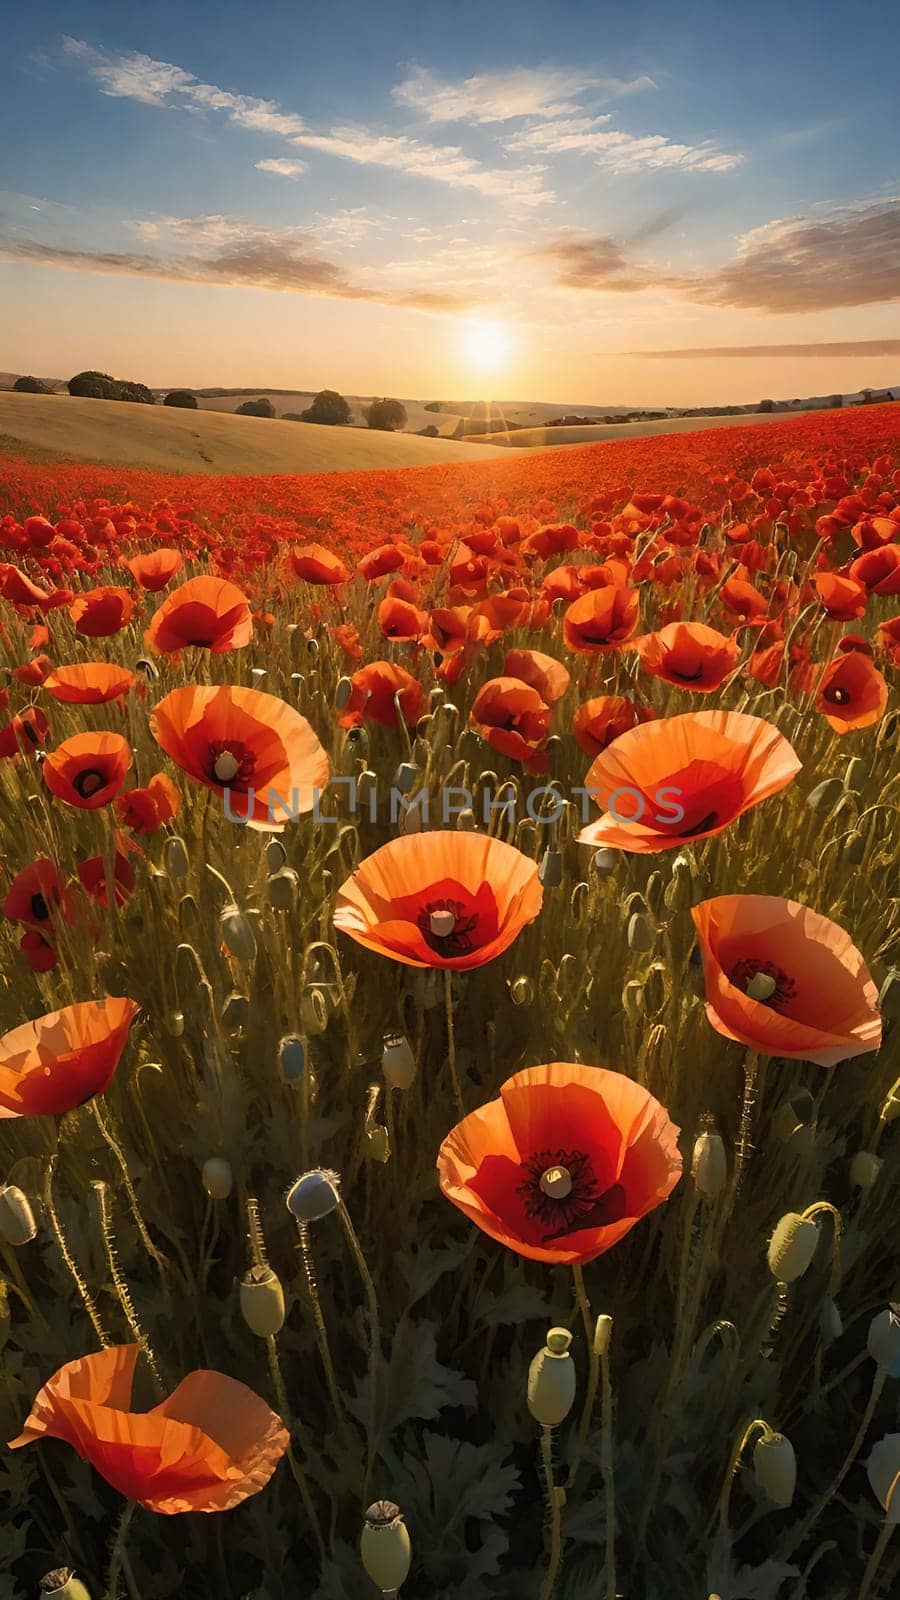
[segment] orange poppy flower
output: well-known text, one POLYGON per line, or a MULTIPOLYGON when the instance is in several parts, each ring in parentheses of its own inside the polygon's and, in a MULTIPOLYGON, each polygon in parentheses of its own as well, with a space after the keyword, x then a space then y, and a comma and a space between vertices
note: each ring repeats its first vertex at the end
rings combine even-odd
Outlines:
POLYGON ((155 613, 144 636, 151 648, 162 653, 172 653, 190 646, 209 649, 213 655, 246 646, 252 638, 253 624, 249 602, 241 590, 226 579, 203 576, 186 581, 172 592, 155 613))
POLYGON ((506 842, 473 832, 447 830, 403 836, 390 842, 364 860, 338 891, 333 924, 366 948, 411 966, 464 970, 481 966, 503 953, 540 910, 543 896, 536 863, 506 842))
POLYGON ((117 1069, 132 1022, 139 1009, 132 999, 111 997, 77 1003, 27 1022, 0 1037, 0 1119, 40 1115, 61 1115, 105 1091, 117 1069))
MULTIPOLYGON (((752 622, 765 616, 768 608, 768 602, 746 578, 736 574, 725 582, 719 592, 719 597, 723 606, 742 621, 752 622)), ((746 573, 746 569, 742 568, 738 571, 746 573)))
POLYGON ((900 666, 900 615, 879 624, 877 632, 877 640, 879 647, 895 666, 900 666))
POLYGON ((286 702, 260 691, 238 687, 208 685, 175 689, 156 706, 150 717, 151 731, 165 753, 191 777, 226 799, 230 818, 279 825, 313 809, 317 792, 326 786, 331 773, 328 758, 309 722, 286 702))
POLYGON ((882 1038, 876 988, 860 953, 846 932, 827 918, 792 900, 756 895, 726 895, 703 902, 692 909, 704 970, 707 1018, 718 1032, 767 1055, 812 1061, 824 1067, 878 1049, 882 1038))
POLYGON ((49 732, 49 723, 45 713, 39 707, 30 707, 14 717, 0 729, 0 757, 9 757, 31 754, 46 742, 49 732))
POLYGON ((404 552, 399 546, 392 544, 384 544, 370 551, 357 562, 357 573, 367 581, 372 581, 404 567, 404 552))
POLYGON ((887 705, 888 691, 885 679, 866 655, 855 650, 849 653, 840 655, 826 667, 819 684, 816 700, 816 709, 824 715, 830 727, 839 734, 869 726, 881 719, 887 705))
POLYGON ((618 648, 635 632, 639 616, 639 595, 637 589, 612 585, 589 590, 568 606, 563 617, 563 634, 566 646, 581 654, 594 654, 618 648))
POLYGON ((648 673, 671 684, 697 692, 708 693, 718 688, 735 668, 740 657, 740 647, 736 641, 701 623, 689 622, 675 622, 634 642, 642 666, 648 673))
POLYGON ((573 735, 578 746, 592 757, 602 753, 617 737, 646 721, 656 720, 657 712, 623 696, 602 695, 588 700, 576 711, 572 725, 573 735))
POLYGON ((13 921, 40 928, 48 926, 55 914, 62 914, 68 921, 72 921, 72 903, 66 889, 65 879, 54 862, 43 856, 35 860, 16 874, 4 898, 2 905, 3 915, 13 921))
POLYGON ((183 556, 177 549, 160 547, 148 553, 138 555, 124 561, 124 565, 143 589, 149 592, 158 592, 165 588, 171 579, 183 566, 183 556))
POLYGON ((584 784, 607 814, 581 831, 579 842, 648 854, 721 832, 743 812, 788 785, 802 766, 792 747, 773 725, 752 715, 721 711, 695 712, 648 723, 622 735, 593 762, 584 784))
POLYGON ((109 1347, 66 1364, 40 1389, 21 1434, 9 1444, 12 1450, 47 1436, 65 1441, 123 1496, 161 1514, 227 1511, 257 1493, 269 1482, 290 1441, 280 1418, 246 1385, 219 1372, 199 1370, 188 1375, 165 1400, 146 1413, 129 1411, 139 1345, 109 1347))
POLYGON ((290 563, 295 576, 301 580, 314 585, 335 585, 347 582, 350 577, 349 571, 339 558, 320 544, 312 543, 301 547, 294 547, 290 556, 290 563))
POLYGON ((88 732, 70 737, 46 755, 41 768, 46 787, 61 800, 80 809, 96 809, 110 802, 122 786, 131 761, 131 749, 125 737, 112 732, 88 732))
POLYGON ((99 661, 58 667, 47 676, 43 686, 58 702, 70 704, 99 704, 123 697, 138 680, 135 673, 115 663, 99 661))
POLYGON ((52 668, 52 660, 45 654, 39 654, 26 663, 12 669, 11 676, 15 681, 34 687, 44 684, 52 668))
POLYGON ((640 1219, 666 1199, 681 1176, 682 1162, 677 1143, 678 1131, 659 1102, 626 1075, 592 1066, 556 1062, 519 1071, 502 1086, 499 1098, 477 1109, 454 1127, 441 1146, 437 1162, 441 1191, 483 1231, 522 1256, 552 1264, 588 1262, 607 1251, 626 1235, 640 1219))
POLYGON ((863 616, 867 607, 868 592, 864 583, 852 577, 833 572, 822 572, 815 575, 814 586, 825 613, 834 620, 849 621, 863 616))
POLYGON ((462 650, 466 644, 470 631, 470 620, 473 615, 472 607, 462 606, 453 608, 436 608, 430 612, 428 622, 428 632, 422 641, 427 647, 443 656, 454 654, 462 650))
POLYGON ((363 721, 370 719, 385 727, 396 727, 398 720, 398 705, 405 721, 412 725, 422 716, 425 706, 425 694, 418 680, 401 667, 386 661, 377 661, 368 664, 352 675, 350 696, 339 719, 340 725, 346 727, 360 726, 363 721))
POLYGON ((386 638, 400 642, 414 642, 421 638, 428 628, 429 619, 428 614, 406 600, 395 596, 388 596, 378 606, 378 620, 382 634, 386 638))
POLYGON ((865 586, 868 592, 888 596, 900 594, 900 545, 888 544, 869 551, 854 560, 850 566, 849 576, 865 586))
POLYGON ((115 808, 120 821, 127 827, 140 834, 150 834, 177 815, 181 805, 181 799, 178 791, 167 774, 160 772, 152 777, 146 787, 138 787, 118 796, 115 801, 115 808))
POLYGON ((107 637, 119 632, 130 620, 134 611, 134 598, 125 588, 114 586, 105 586, 79 594, 68 608, 78 634, 88 637, 107 637))
POLYGON ((503 677, 518 679, 534 688, 547 706, 553 705, 566 694, 570 681, 570 674, 564 666, 552 657, 536 650, 526 649, 510 649, 506 654, 502 673, 503 677))
POLYGON ((536 689, 514 677, 499 677, 487 681, 477 693, 470 712, 470 723, 493 748, 515 760, 527 761, 533 758, 549 733, 549 710, 536 689))

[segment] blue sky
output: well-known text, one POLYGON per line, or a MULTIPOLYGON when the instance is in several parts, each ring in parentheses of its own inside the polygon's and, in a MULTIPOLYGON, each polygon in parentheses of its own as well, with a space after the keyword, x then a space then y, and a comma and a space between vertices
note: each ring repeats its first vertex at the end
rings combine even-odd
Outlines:
POLYGON ((507 397, 637 403, 753 398, 756 393, 814 393, 899 380, 896 55, 900 29, 888 4, 759 3, 741 10, 714 3, 412 4, 162 4, 39 4, 6 15, 0 78, 0 296, 7 307, 0 368, 67 375, 69 368, 94 364, 156 382, 258 383, 441 395, 480 394, 489 378, 507 397))

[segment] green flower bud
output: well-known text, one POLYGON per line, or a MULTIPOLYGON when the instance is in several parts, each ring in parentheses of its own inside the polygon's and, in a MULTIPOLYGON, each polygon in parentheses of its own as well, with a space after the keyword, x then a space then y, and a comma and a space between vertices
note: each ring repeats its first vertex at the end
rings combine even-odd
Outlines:
POLYGON ((900 1520, 900 1432, 886 1436, 874 1446, 867 1462, 867 1473, 873 1493, 886 1512, 886 1522, 895 1527, 900 1520))
POLYGON ((391 1501, 381 1500, 371 1505, 366 1512, 360 1547, 362 1565, 370 1579, 383 1594, 394 1594, 405 1582, 411 1563, 411 1546, 408 1532, 398 1506, 391 1501))
POLYGON ((758 1440, 753 1453, 753 1472, 758 1486, 775 1505, 785 1509, 791 1505, 796 1484, 796 1459, 794 1449, 786 1437, 778 1433, 769 1433, 758 1440))
POLYGON ((251 1331, 260 1337, 272 1337, 280 1331, 285 1321, 285 1304, 282 1286, 276 1274, 268 1266, 256 1266, 245 1276, 240 1286, 240 1305, 244 1320, 251 1331))
POLYGON ((256 940, 250 920, 233 904, 224 909, 220 916, 220 926, 223 940, 229 952, 241 961, 250 963, 256 956, 256 940))
POLYGON ((177 835, 173 835, 166 839, 163 854, 163 858, 165 869, 171 878, 182 880, 188 876, 189 868, 189 855, 184 839, 177 835))
POLYGON ((377 1124, 366 1130, 364 1141, 365 1151, 367 1158, 383 1164, 389 1160, 391 1153, 389 1137, 387 1130, 384 1126, 377 1124))
POLYGON ((222 1021, 227 1029, 234 1031, 245 1028, 249 1019, 250 1007, 249 997, 238 992, 232 992, 226 999, 222 1007, 221 1013, 222 1021))
POLYGON ((569 1413, 575 1398, 576 1386, 576 1372, 569 1348, 573 1338, 567 1329, 555 1328, 549 1331, 545 1347, 533 1358, 529 1369, 527 1389, 527 1402, 530 1413, 541 1426, 551 1427, 560 1424, 569 1413))
POLYGON ((267 867, 270 873, 277 873, 286 863, 286 852, 284 846, 278 838, 270 838, 265 847, 264 854, 267 867))
POLYGON ((627 941, 630 948, 637 951, 648 951, 653 948, 655 934, 652 922, 648 914, 637 912, 630 917, 627 930, 627 941))
POLYGON ((544 888, 554 888, 559 886, 563 879, 563 859, 561 853, 557 850, 547 850, 543 856, 539 870, 539 878, 544 888))
POLYGON ((692 1158, 691 1175, 698 1191, 705 1199, 714 1199, 723 1189, 727 1180, 728 1166, 724 1143, 720 1134, 714 1130, 707 1130, 700 1133, 695 1141, 692 1158))
POLYGON ((833 777, 820 782, 810 793, 807 797, 807 804, 813 811, 832 807, 843 791, 840 779, 833 777))
POLYGON ((767 1258, 770 1271, 778 1281, 786 1284, 794 1281, 804 1274, 814 1258, 819 1238, 819 1231, 816 1222, 796 1213, 786 1213, 777 1224, 769 1244, 767 1258))
POLYGON ((306 1047, 303 1039, 298 1036, 289 1036, 281 1040, 279 1047, 279 1066, 282 1078, 287 1082, 295 1082, 302 1078, 306 1060, 306 1047))
POLYGON ((293 910, 298 890, 299 877, 296 871, 287 867, 283 867, 266 878, 266 896, 269 904, 277 910, 293 910))
POLYGON ((414 1054, 406 1035, 398 1034, 385 1036, 382 1054, 382 1071, 386 1081, 392 1087, 399 1090, 406 1090, 412 1085, 416 1074, 416 1063, 414 1054))
POLYGON ((325 1217, 335 1210, 339 1202, 339 1177, 337 1173, 324 1169, 313 1169, 296 1180, 286 1195, 286 1206, 291 1213, 300 1223, 310 1223, 325 1217))
POLYGON ((875 1316, 870 1324, 867 1337, 867 1350, 879 1368, 892 1369, 900 1362, 900 1305, 892 1304, 875 1316))
POLYGON ((39 1593, 41 1600, 51 1596, 53 1600, 91 1600, 88 1589, 70 1567, 60 1567, 49 1572, 40 1580, 39 1593))
POLYGON ((37 1227, 30 1201, 21 1189, 14 1185, 0 1186, 0 1237, 13 1246, 21 1246, 30 1242, 36 1237, 37 1227))
POLYGON ((219 1157, 210 1157, 204 1163, 201 1176, 204 1188, 211 1199, 224 1200, 231 1194, 233 1186, 233 1175, 231 1165, 226 1159, 219 1157))

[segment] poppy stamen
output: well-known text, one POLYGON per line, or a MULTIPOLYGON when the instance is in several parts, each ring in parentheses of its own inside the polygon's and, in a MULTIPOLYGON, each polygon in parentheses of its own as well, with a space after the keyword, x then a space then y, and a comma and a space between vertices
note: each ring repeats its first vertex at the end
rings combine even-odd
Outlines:
POLYGON ((446 958, 469 953, 475 947, 471 936, 478 923, 478 913, 469 915, 463 902, 452 900, 441 900, 428 904, 419 914, 417 924, 429 947, 446 958))
POLYGON ((823 697, 830 703, 838 705, 844 705, 850 702, 851 697, 847 690, 839 686, 829 686, 824 689, 823 693, 823 697))
POLYGON ((252 749, 239 741, 215 741, 209 745, 209 775, 215 782, 226 786, 235 785, 240 788, 248 785, 256 766, 256 757, 252 749))
POLYGON ((607 1224, 618 1220, 623 1213, 624 1191, 618 1184, 604 1190, 594 1173, 591 1158, 585 1152, 577 1150, 537 1151, 521 1164, 527 1179, 516 1190, 523 1197, 527 1217, 546 1225, 551 1229, 542 1238, 547 1243, 580 1228, 607 1224))
POLYGON ((797 985, 784 971, 772 963, 747 958, 737 963, 729 975, 729 981, 753 999, 774 1009, 793 1000, 797 993, 797 985))

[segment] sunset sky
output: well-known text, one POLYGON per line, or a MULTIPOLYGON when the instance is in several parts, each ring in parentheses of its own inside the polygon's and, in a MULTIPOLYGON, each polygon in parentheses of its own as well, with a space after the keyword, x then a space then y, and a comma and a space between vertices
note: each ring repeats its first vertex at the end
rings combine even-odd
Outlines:
POLYGON ((755 401, 900 383, 900 201, 897 197, 896 8, 879 0, 760 0, 742 7, 711 0, 589 0, 289 3, 37 3, 4 10, 0 78, 0 369, 63 377, 88 366, 154 384, 335 387, 350 393, 636 405, 755 401))

